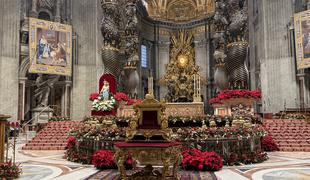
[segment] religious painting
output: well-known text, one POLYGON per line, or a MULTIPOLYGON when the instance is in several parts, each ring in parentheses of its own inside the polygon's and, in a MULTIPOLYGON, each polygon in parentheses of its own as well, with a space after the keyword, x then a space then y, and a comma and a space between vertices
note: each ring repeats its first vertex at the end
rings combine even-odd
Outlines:
POLYGON ((297 69, 302 69, 309 68, 310 66, 310 9, 306 11, 295 14, 294 18, 295 32, 296 56, 297 64, 297 69))
POLYGON ((29 40, 29 48, 30 66, 29 71, 30 73, 51 74, 55 74, 67 76, 71 76, 72 70, 72 26, 68 25, 32 18, 30 18, 30 26, 29 33, 30 31, 29 40))

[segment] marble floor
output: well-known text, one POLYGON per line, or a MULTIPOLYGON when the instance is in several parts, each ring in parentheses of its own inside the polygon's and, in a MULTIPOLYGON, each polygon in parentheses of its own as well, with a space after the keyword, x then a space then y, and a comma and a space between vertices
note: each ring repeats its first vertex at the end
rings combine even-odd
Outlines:
MULTIPOLYGON (((245 180, 249 179, 258 180, 310 180, 310 152, 272 152, 268 154, 270 159, 265 162, 260 164, 256 164, 236 166, 224 166, 222 170, 215 172, 217 179, 222 180, 245 180)), ((64 159, 63 160, 64 151, 25 151, 21 150, 23 143, 17 144, 16 161, 22 165, 23 172, 19 180, 46 180, 50 179, 57 180, 80 180, 85 179, 98 172, 92 165, 84 165, 70 162, 64 159)))

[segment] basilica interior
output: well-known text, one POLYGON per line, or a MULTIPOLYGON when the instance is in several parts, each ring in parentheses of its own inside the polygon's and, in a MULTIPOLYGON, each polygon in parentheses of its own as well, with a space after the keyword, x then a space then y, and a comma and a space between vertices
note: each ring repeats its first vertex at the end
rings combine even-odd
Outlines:
POLYGON ((282 179, 309 179, 310 175, 310 6, 310 0, 0 0, 0 178, 25 180, 72 179, 100 180, 117 179, 178 179, 182 180, 201 179, 275 180, 282 179))

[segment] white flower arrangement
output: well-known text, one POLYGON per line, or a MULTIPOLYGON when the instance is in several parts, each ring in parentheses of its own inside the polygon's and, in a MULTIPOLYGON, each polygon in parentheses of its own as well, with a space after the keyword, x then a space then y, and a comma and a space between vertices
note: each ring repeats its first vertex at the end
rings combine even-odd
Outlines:
POLYGON ((115 108, 116 101, 113 96, 110 96, 110 99, 104 101, 102 96, 99 95, 92 103, 92 108, 97 111, 110 111, 115 108))

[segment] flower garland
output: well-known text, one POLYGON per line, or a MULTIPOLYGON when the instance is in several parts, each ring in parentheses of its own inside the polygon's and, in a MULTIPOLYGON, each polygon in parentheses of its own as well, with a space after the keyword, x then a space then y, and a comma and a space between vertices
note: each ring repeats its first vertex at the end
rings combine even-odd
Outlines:
POLYGON ((259 99, 261 98, 261 92, 256 90, 222 90, 217 96, 217 97, 210 99, 208 103, 211 105, 217 103, 221 104, 222 102, 220 101, 233 98, 236 98, 259 99))
POLYGON ((92 104, 92 108, 97 111, 110 111, 115 108, 116 101, 113 96, 110 96, 110 99, 105 101, 104 101, 102 96, 99 95, 98 97, 93 100, 92 104))

